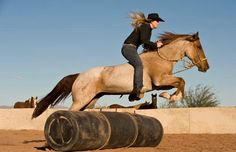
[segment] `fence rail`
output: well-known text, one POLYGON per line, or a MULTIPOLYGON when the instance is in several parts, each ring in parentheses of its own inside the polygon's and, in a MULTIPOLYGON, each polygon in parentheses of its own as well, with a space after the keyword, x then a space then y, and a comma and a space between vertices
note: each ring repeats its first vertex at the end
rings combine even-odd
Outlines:
MULTIPOLYGON (((164 132, 168 134, 184 134, 182 133, 199 134, 205 133, 212 134, 236 134, 236 107, 218 107, 214 108, 186 108, 164 109, 137 110, 133 109, 95 109, 91 111, 108 111, 127 112, 150 116, 154 117, 161 121, 164 128, 164 132)), ((32 120, 31 117, 33 109, 0 109, 0 129, 9 130, 19 130, 26 129, 39 130, 43 130, 45 122, 48 116, 59 109, 49 109, 42 114, 42 115, 37 118, 32 120)))

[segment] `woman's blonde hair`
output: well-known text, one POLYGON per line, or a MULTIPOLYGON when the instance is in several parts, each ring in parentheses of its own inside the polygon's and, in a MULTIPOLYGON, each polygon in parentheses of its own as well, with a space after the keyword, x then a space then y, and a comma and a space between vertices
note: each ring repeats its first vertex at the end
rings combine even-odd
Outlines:
POLYGON ((131 25, 135 28, 136 28, 141 24, 145 23, 149 23, 151 22, 147 19, 145 17, 144 13, 140 11, 136 11, 138 12, 133 12, 129 13, 129 18, 133 19, 132 20, 132 21, 131 25))

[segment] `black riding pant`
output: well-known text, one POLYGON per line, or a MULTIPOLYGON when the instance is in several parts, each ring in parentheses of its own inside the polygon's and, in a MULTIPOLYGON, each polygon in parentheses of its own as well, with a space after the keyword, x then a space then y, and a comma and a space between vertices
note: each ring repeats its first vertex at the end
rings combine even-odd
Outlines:
POLYGON ((137 50, 136 46, 131 44, 124 44, 121 51, 123 56, 129 61, 129 65, 130 63, 134 68, 134 80, 133 85, 134 83, 134 89, 141 89, 143 86, 143 65, 138 53, 137 50))

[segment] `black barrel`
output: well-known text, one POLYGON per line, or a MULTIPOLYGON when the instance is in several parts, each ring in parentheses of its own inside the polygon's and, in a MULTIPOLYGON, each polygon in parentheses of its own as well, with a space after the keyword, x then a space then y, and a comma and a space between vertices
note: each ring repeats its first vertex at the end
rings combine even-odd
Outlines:
POLYGON ((104 149, 110 148, 131 147, 129 146, 138 147, 153 147, 157 146, 160 142, 162 138, 163 134, 163 129, 161 123, 157 119, 150 117, 135 114, 116 112, 88 112, 84 111, 78 112, 61 111, 57 111, 50 115, 46 121, 44 131, 45 137, 50 147, 56 150, 61 151, 72 151, 83 150, 104 149))

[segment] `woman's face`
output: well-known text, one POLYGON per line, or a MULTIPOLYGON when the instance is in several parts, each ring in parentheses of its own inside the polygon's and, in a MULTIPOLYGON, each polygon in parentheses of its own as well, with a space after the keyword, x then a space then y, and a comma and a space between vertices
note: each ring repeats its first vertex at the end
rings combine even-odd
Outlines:
POLYGON ((152 29, 156 29, 158 26, 160 22, 158 21, 152 21, 151 23, 151 27, 152 29))

